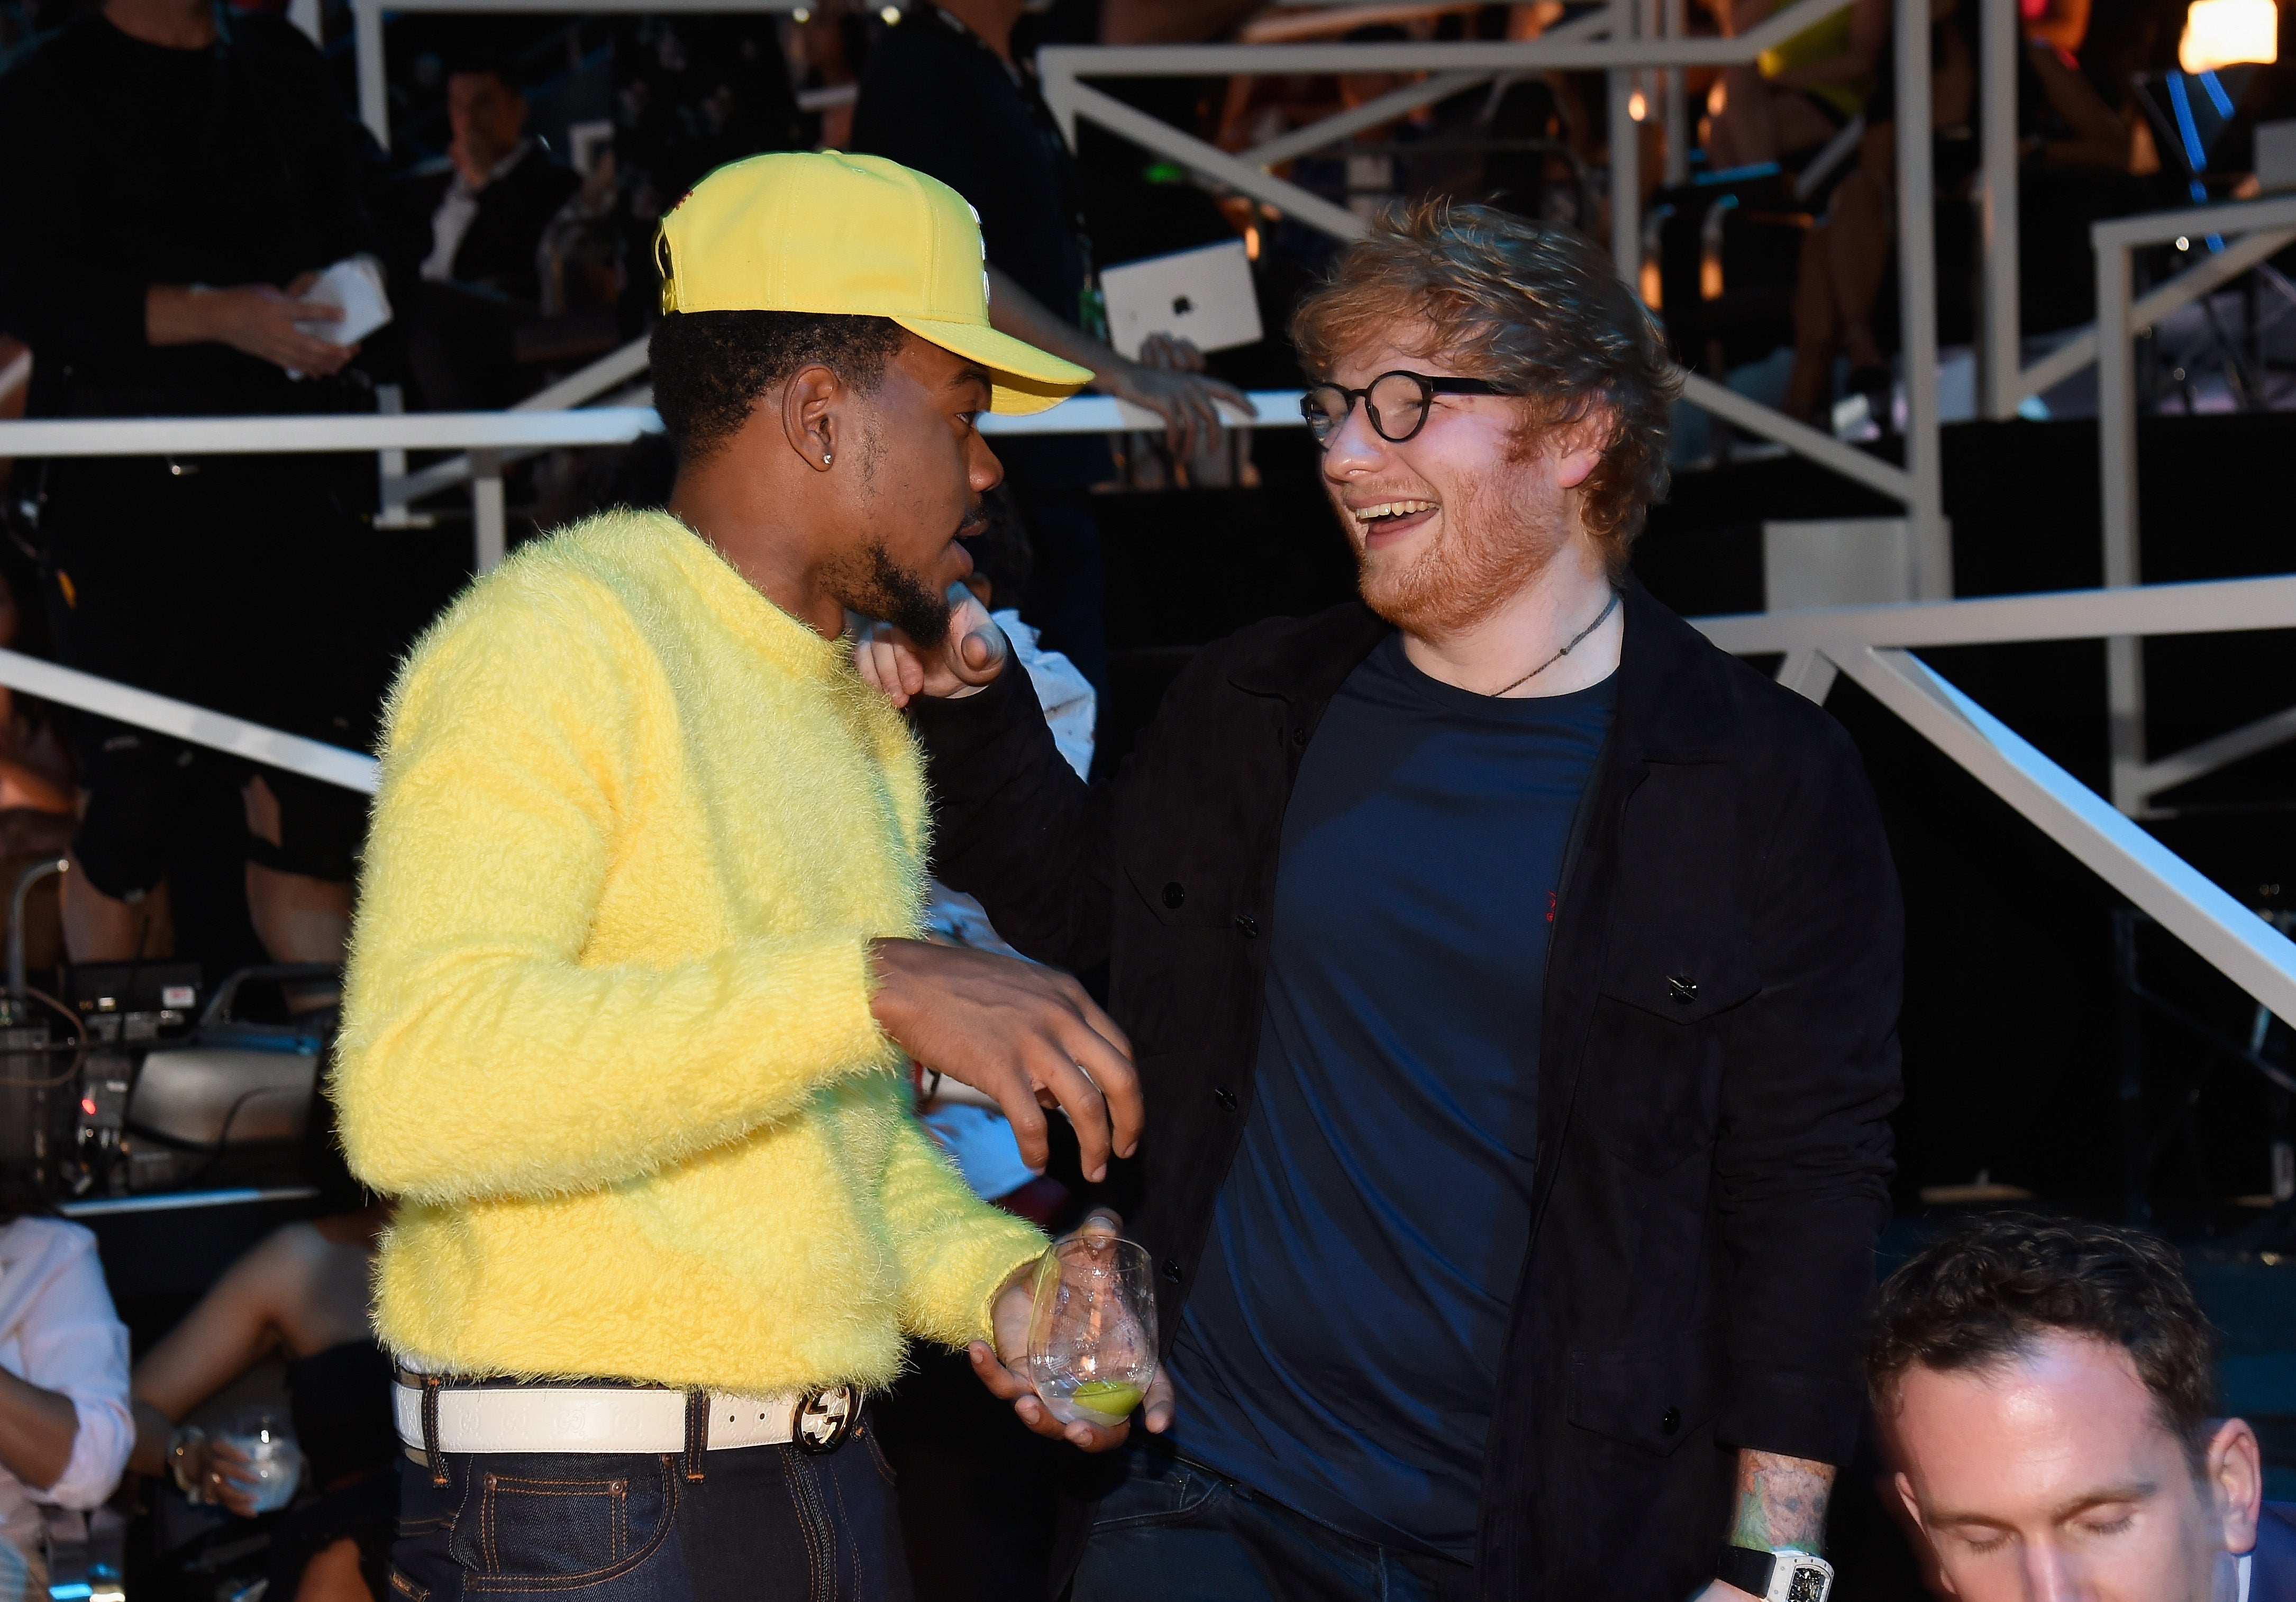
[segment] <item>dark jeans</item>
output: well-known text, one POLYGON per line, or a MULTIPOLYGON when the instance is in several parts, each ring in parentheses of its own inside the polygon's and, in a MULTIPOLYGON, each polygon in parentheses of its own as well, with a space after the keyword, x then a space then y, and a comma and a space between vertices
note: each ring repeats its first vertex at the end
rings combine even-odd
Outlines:
POLYGON ((402 1458, 399 1537, 392 1551, 388 1602, 459 1602, 487 1597, 576 1597, 582 1602, 910 1602, 891 1475, 867 1420, 835 1451, 816 1457, 785 1445, 703 1453, 701 1481, 688 1481, 682 1455, 446 1454, 449 1483, 437 1486, 429 1469, 402 1458))
POLYGON ((1097 1508, 1089 1543, 1075 1581, 1071 1602, 1456 1602, 1471 1595, 1473 1570, 1465 1564, 1374 1544, 1349 1537, 1188 1461, 1160 1443, 1128 1449, 1127 1478, 1097 1508))

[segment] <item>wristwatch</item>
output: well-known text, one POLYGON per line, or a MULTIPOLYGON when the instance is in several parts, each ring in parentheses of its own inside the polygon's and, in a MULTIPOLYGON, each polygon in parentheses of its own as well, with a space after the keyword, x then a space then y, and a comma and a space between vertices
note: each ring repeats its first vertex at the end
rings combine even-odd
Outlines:
POLYGON ((1827 1602, 1835 1574, 1832 1565, 1821 1557, 1791 1548, 1765 1551, 1726 1544, 1717 1559, 1716 1578, 1768 1602, 1827 1602))

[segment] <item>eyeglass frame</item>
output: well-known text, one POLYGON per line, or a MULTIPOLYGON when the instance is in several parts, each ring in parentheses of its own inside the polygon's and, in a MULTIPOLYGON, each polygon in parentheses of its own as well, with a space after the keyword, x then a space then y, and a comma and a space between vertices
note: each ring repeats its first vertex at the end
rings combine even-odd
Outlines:
POLYGON ((1321 449, 1345 424, 1357 400, 1361 400, 1373 431, 1382 440, 1394 444, 1406 443, 1423 431, 1431 413, 1431 402, 1436 395, 1516 395, 1487 380, 1431 376, 1406 369, 1395 369, 1378 374, 1365 387, 1354 390, 1332 382, 1310 384, 1301 397, 1300 408, 1310 434, 1321 449), (1421 389, 1419 421, 1401 437, 1388 434, 1370 398, 1372 390, 1387 378, 1398 376, 1414 380, 1421 389), (1347 407, 1333 421, 1329 433, 1316 434, 1315 415, 1308 411, 1309 398, 1323 390, 1335 390, 1347 398, 1347 407))

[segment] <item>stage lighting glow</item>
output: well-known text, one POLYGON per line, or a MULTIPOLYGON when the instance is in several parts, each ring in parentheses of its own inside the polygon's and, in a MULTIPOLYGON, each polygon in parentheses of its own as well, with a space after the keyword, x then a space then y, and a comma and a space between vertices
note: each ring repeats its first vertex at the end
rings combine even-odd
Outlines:
POLYGON ((1628 103, 1628 116, 1638 123, 1646 119, 1648 107, 1644 95, 1639 89, 1630 93, 1628 103))
POLYGON ((2179 64, 2186 73, 2199 74, 2237 63, 2274 63, 2277 56, 2278 15, 2274 0, 2194 0, 2178 47, 2179 64))

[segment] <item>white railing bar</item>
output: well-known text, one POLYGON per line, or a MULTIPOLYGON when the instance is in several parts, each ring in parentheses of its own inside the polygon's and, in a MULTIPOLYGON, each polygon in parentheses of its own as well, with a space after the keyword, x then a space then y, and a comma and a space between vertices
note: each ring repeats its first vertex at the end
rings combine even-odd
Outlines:
POLYGON ((1741 394, 1705 374, 1685 374, 1682 399, 1721 419, 1784 445, 1832 470, 1901 502, 1910 503, 1915 489, 1906 471, 1741 394))
POLYGON ((119 683, 16 652, 0 649, 0 682, 12 689, 364 793, 374 793, 377 762, 364 753, 291 734, 119 683))
POLYGON ((1858 684, 2036 826, 2276 1015, 2296 1022, 2296 945, 1921 661, 1903 650, 1847 652, 1836 662, 1858 684))
MULTIPOLYGON (((1635 91, 1632 73, 1613 68, 1606 76, 1610 206, 1614 269, 1629 290, 1639 295, 1641 250, 1641 125, 1632 118, 1630 107, 1635 91)), ((1638 7, 1633 0, 1613 0, 1610 47, 1637 43, 1638 7)))
MULTIPOLYGON (((660 429, 660 418, 651 407, 615 407, 536 413, 500 412, 383 415, 33 420, 0 422, 0 457, 229 455, 469 448, 514 451, 617 445, 660 429)), ((986 434, 1086 433, 1163 429, 1162 420, 1152 413, 1107 396, 1080 395, 1045 412, 1026 416, 983 415, 980 426, 986 434)), ((1223 405, 1222 413, 1232 426, 1300 426, 1300 390, 1253 391, 1257 419, 1223 405)))
MULTIPOLYGON (((1045 412, 1023 415, 983 415, 980 420, 980 431, 989 436, 1129 431, 1162 432, 1166 424, 1160 415, 1143 407, 1106 395, 1080 394, 1045 412)), ((1234 428, 1305 426, 1300 407, 1302 390, 1250 391, 1258 416, 1250 416, 1225 402, 1217 403, 1223 422, 1234 428)))
POLYGON ((1731 65, 1746 63, 1794 34, 1843 10, 1854 0, 1800 0, 1742 35, 1670 39, 1594 38, 1552 30, 1538 38, 1521 40, 1247 45, 1047 45, 1037 53, 1040 75, 1052 78, 1333 74, 1352 72, 1604 69, 1612 67, 1731 65))
POLYGON ((2161 636, 2296 628, 2296 574, 2018 595, 1971 599, 1712 616, 1690 620, 1719 647, 1738 655, 1812 649, 1849 651, 1867 646, 1916 649, 1965 645, 2094 638, 2120 635, 2161 636))
POLYGON ((1496 77, 1496 70, 1439 74, 1417 83, 1406 85, 1347 111, 1281 135, 1242 153, 1242 160, 1261 168, 1269 168, 1322 148, 1364 129, 1374 127, 1496 77))
POLYGON ((1979 83, 1980 96, 1980 244, 1983 288, 1980 334, 1980 400, 1984 415, 1997 421, 2013 417, 2021 401, 2035 391, 2022 383, 2018 181, 2017 55, 2022 45, 2017 0, 1981 0, 1979 83))
POLYGON ((312 415, 23 420, 0 423, 0 456, 20 457, 350 452, 529 447, 540 448, 621 444, 660 427, 652 408, 602 407, 542 413, 487 412, 312 415))
POLYGON ((1080 115, 1161 155, 1165 155, 1234 190, 1272 205, 1298 220, 1344 240, 1356 240, 1368 232, 1368 224, 1355 213, 1272 175, 1259 168, 1088 86, 1073 82, 1064 85, 1063 106, 1072 135, 1073 117, 1080 115))
POLYGON ((2137 776, 2145 799, 2296 738, 2296 706, 2278 711, 2145 764, 2137 776))
MULTIPOLYGON (((1897 140, 1901 349, 1907 414, 1904 437, 1905 469, 1913 489, 1906 503, 1915 595, 1922 599, 1942 600, 1953 597, 1951 535, 1944 513, 1940 448, 1931 141, 1922 136, 1897 140)), ((1931 62, 1929 12, 1909 2, 1896 6, 1895 73, 1898 127, 1925 130, 1931 124, 1931 62)))
POLYGON ((2296 194, 2137 215, 2093 223, 2091 237, 2099 250, 2170 242, 2178 236, 2201 237, 2243 233, 2261 228, 2296 227, 2296 194))

